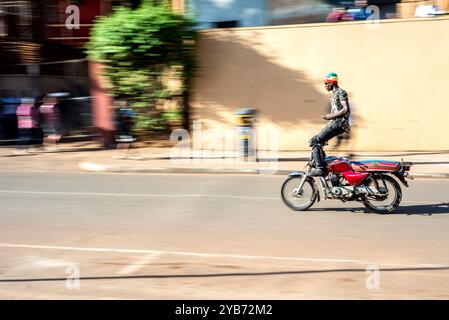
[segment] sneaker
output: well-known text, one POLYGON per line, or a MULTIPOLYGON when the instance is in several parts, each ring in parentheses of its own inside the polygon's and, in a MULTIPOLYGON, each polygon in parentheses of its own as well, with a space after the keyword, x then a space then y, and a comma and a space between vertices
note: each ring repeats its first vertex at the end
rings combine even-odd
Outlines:
POLYGON ((54 146, 44 146, 44 150, 47 152, 55 152, 59 151, 58 147, 54 146))
POLYGON ((28 151, 25 149, 17 149, 13 151, 14 154, 19 155, 23 155, 28 154, 28 151))

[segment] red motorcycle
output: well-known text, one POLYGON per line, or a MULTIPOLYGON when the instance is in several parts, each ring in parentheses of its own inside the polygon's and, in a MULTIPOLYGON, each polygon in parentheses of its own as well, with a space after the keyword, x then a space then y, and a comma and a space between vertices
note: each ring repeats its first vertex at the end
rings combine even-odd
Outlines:
POLYGON ((336 157, 325 157, 328 173, 327 177, 312 177, 308 174, 314 166, 313 160, 309 160, 307 173, 300 171, 291 173, 283 184, 281 190, 282 199, 287 206, 294 210, 301 211, 309 209, 315 202, 321 199, 320 193, 324 199, 337 199, 343 202, 356 201, 363 203, 366 208, 377 213, 392 213, 398 208, 402 197, 402 191, 398 181, 408 188, 408 184, 405 178, 410 178, 409 174, 411 162, 378 160, 352 161, 348 158, 336 157), (320 192, 317 187, 316 179, 319 180, 320 192))

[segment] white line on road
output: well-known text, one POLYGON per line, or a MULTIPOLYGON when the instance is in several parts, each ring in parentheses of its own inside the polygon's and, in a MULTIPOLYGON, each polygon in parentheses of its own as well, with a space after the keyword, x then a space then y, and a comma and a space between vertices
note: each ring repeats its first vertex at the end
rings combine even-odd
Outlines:
POLYGON ((291 257, 265 256, 239 255, 233 254, 223 254, 203 253, 191 252, 169 251, 138 249, 101 248, 75 247, 38 245, 20 244, 0 243, 0 247, 19 248, 51 250, 67 250, 74 251, 97 252, 131 253, 152 255, 156 256, 164 254, 165 255, 175 255, 200 257, 219 258, 226 258, 254 260, 277 260, 311 262, 334 263, 351 263, 365 265, 371 265, 397 267, 414 267, 443 268, 449 268, 449 265, 416 263, 402 264, 380 263, 349 259, 317 258, 291 257))
POLYGON ((193 197, 202 198, 206 197, 223 198, 251 199, 258 200, 278 200, 281 198, 275 197, 249 196, 232 195, 220 194, 151 194, 129 193, 108 193, 86 192, 70 192, 48 191, 38 191, 16 190, 0 190, 0 193, 13 194, 25 194, 48 195, 57 195, 80 196, 103 196, 112 197, 110 196, 119 197, 193 197))
MULTIPOLYGON (((152 194, 130 193, 109 193, 87 192, 73 192, 51 191, 40 191, 18 190, 0 190, 0 193, 11 194, 17 194, 56 195, 79 196, 94 196, 117 197, 180 197, 203 198, 233 198, 238 199, 261 200, 280 200, 280 197, 249 196, 236 195, 216 194, 152 194)), ((413 201, 402 201, 402 203, 417 204, 435 204, 439 202, 443 203, 445 201, 413 201)))
POLYGON ((151 253, 144 256, 137 261, 133 264, 127 266, 117 272, 119 274, 123 275, 134 274, 136 273, 146 265, 153 261, 162 254, 158 253, 151 253))

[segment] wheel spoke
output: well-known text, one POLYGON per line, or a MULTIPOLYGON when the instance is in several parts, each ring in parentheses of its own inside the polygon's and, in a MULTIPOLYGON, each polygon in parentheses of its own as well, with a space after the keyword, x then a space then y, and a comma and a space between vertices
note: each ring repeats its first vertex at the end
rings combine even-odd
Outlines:
POLYGON ((401 191, 399 186, 396 181, 392 178, 388 176, 383 176, 383 178, 378 177, 374 178, 369 182, 369 186, 374 186, 383 195, 368 195, 365 202, 366 206, 371 209, 377 212, 383 213, 390 212, 394 211, 398 206, 400 202, 401 198, 401 191))
POLYGON ((301 182, 302 178, 295 177, 289 179, 284 183, 282 191, 282 196, 287 205, 296 210, 304 210, 308 208, 314 202, 315 198, 315 193, 314 189, 309 181, 304 182, 303 189, 299 190, 299 186, 301 182))

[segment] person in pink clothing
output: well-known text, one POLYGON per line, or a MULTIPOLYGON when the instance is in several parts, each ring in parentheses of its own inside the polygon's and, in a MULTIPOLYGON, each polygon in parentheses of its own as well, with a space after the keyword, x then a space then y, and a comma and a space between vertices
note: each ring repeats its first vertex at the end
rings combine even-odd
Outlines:
POLYGON ((16 111, 18 126, 18 151, 22 153, 27 153, 27 147, 31 142, 34 129, 39 127, 39 113, 34 103, 34 99, 25 98, 21 100, 21 104, 17 107, 16 111))
POLYGON ((52 94, 48 94, 44 99, 43 103, 40 107, 40 111, 42 122, 42 126, 44 137, 44 148, 49 151, 53 151, 57 150, 57 145, 61 137, 61 127, 60 112, 58 106, 58 101, 56 96, 52 94))

